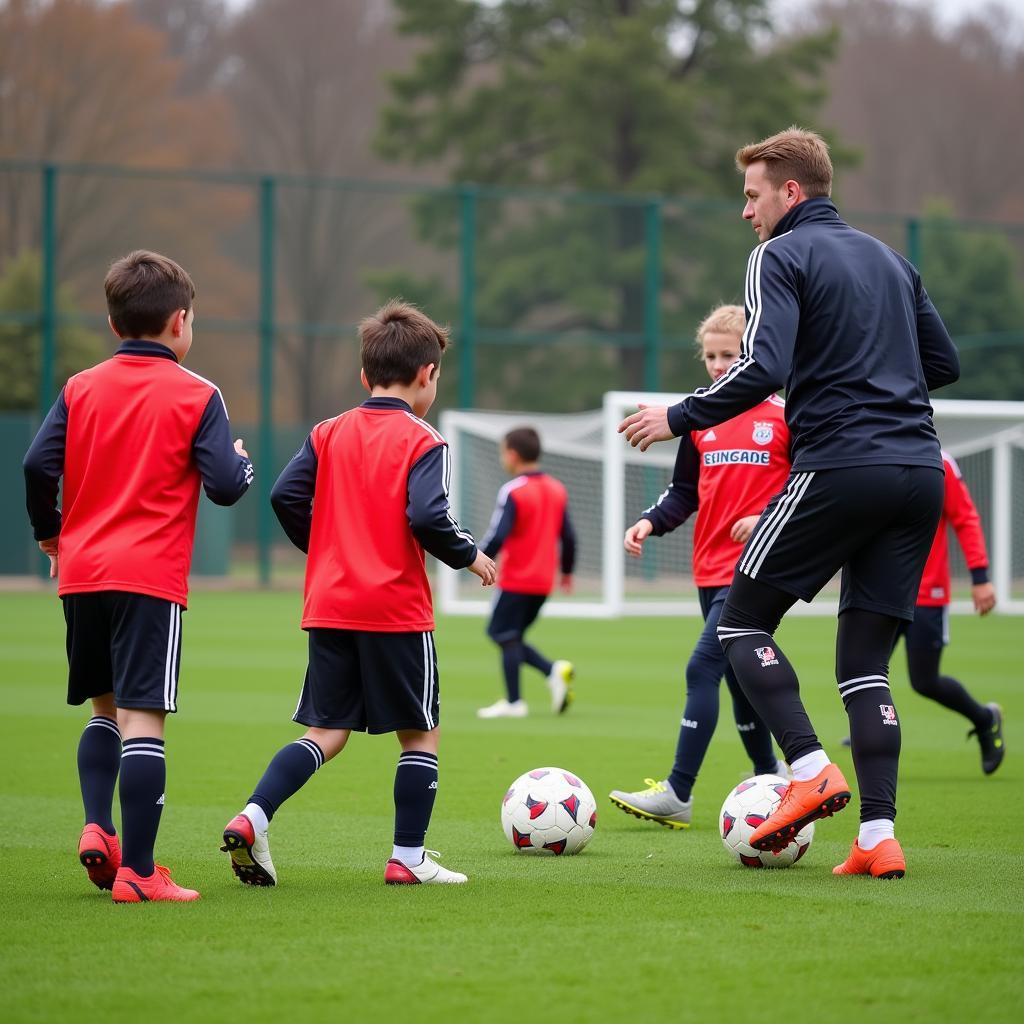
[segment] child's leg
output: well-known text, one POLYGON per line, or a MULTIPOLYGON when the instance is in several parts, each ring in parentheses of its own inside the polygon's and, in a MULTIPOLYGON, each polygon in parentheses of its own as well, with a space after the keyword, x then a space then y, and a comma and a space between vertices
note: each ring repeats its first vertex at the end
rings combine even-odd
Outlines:
POLYGON ((123 744, 120 765, 120 800, 122 820, 122 841, 121 864, 143 877, 152 876, 154 869, 153 853, 163 807, 166 776, 164 748, 164 720, 167 712, 162 710, 119 708, 117 714, 123 744))
POLYGON ((520 667, 524 659, 524 646, 520 639, 513 639, 500 643, 502 667, 507 699, 509 703, 516 703, 521 699, 520 678, 520 667))
POLYGON ((756 713, 743 692, 730 665, 725 672, 725 679, 732 698, 736 727, 756 774, 774 774, 778 766, 778 760, 770 731, 756 713))
POLYGON ((528 643, 522 642, 522 659, 528 665, 538 670, 546 676, 552 672, 553 663, 545 657, 528 643))
POLYGON ((437 790, 439 726, 427 732, 416 730, 400 730, 396 734, 402 749, 395 775, 394 790, 395 816, 394 847, 392 857, 410 866, 418 865, 423 860, 425 835, 428 829, 437 790))
POLYGON ((265 832, 270 821, 283 802, 295 794, 325 762, 331 760, 344 748, 351 733, 350 729, 309 728, 301 738, 282 747, 273 758, 255 788, 243 812, 250 820, 258 832, 265 832))
POLYGON ((93 713, 80 738, 77 754, 77 762, 86 824, 96 824, 109 835, 117 834, 112 817, 112 800, 121 760, 121 736, 117 723, 117 713, 112 692, 91 700, 93 713))

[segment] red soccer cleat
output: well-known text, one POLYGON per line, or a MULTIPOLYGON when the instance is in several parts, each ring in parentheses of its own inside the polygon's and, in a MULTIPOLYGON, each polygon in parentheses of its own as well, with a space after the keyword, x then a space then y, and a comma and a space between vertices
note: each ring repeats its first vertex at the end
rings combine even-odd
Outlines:
POLYGON ((869 875, 875 878, 888 879, 904 878, 906 871, 906 863, 900 844, 894 839, 885 839, 869 850, 862 850, 857 840, 854 841, 849 857, 841 864, 833 868, 833 875, 869 875))
POLYGON ((829 816, 842 809, 849 803, 851 792, 845 779, 837 764, 831 763, 813 779, 806 781, 793 780, 789 785, 777 808, 750 836, 749 843, 755 849, 772 852, 785 848, 796 834, 810 822, 829 816))
POLYGON ((78 848, 79 860, 86 869, 90 880, 99 888, 105 890, 112 889, 117 872, 121 864, 121 852, 117 835, 108 833, 97 824, 90 823, 85 825, 81 834, 78 848))
POLYGON ((148 877, 141 876, 131 869, 123 866, 118 870, 112 891, 113 903, 134 903, 164 901, 181 902, 193 901, 200 898, 199 892, 179 886, 171 879, 169 869, 160 865, 156 865, 153 874, 148 877))

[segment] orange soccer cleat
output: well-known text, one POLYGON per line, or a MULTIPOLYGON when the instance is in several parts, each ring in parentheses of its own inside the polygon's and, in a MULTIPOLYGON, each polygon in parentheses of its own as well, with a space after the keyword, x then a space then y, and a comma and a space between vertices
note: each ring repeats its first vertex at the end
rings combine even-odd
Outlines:
POLYGON ((906 872, 906 863, 901 847, 896 839, 885 839, 869 850, 863 850, 856 839, 847 860, 833 868, 833 875, 870 875, 875 878, 888 879, 903 878, 906 872))
POLYGON ((772 852, 785 848, 796 834, 810 822, 832 815, 846 806, 852 794, 842 772, 836 764, 831 763, 813 779, 806 781, 793 780, 789 785, 777 808, 750 836, 749 843, 755 849, 772 852))
POLYGON ((86 868, 89 878, 98 888, 106 890, 112 889, 117 872, 121 864, 121 853, 117 834, 108 833, 97 824, 90 823, 85 825, 81 834, 78 851, 80 863, 86 868))
POLYGON ((140 876, 133 870, 123 866, 118 870, 112 892, 113 903, 136 903, 156 901, 189 902, 200 898, 199 892, 179 886, 171 880, 169 868, 156 864, 154 871, 149 877, 140 876))

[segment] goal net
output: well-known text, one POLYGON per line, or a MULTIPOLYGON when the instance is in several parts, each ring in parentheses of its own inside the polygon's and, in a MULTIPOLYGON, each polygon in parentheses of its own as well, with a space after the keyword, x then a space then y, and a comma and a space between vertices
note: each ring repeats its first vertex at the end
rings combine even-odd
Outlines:
MULTIPOLYGON (((679 393, 608 392, 600 410, 573 415, 449 410, 441 416, 441 430, 452 448, 451 500, 458 519, 480 540, 486 532, 498 491, 506 479, 498 458, 498 442, 513 426, 532 425, 542 437, 544 468, 566 485, 579 547, 573 594, 554 593, 545 607, 545 615, 587 617, 700 614, 692 574, 692 520, 667 536, 649 539, 639 560, 627 556, 621 544, 624 532, 670 483, 677 444, 670 442, 653 445, 645 454, 629 447, 617 430, 618 423, 641 403, 667 406, 680 400, 679 393)), ((936 425, 944 447, 957 461, 981 515, 1001 611, 1024 613, 1024 402, 934 401, 936 425)), ((448 613, 486 613, 491 599, 473 575, 439 566, 439 606, 448 613)), ((970 610, 970 576, 954 536, 950 540, 955 611, 970 610)), ((796 603, 794 613, 835 614, 838 580, 834 580, 812 604, 796 603)))

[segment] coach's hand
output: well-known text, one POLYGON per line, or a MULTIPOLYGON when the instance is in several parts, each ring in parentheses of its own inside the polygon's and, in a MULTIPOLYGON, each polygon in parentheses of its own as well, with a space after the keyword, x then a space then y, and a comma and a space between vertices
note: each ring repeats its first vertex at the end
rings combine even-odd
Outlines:
POLYGON ((58 546, 59 536, 54 537, 44 540, 38 542, 39 549, 49 558, 50 564, 49 578, 53 579, 57 578, 58 572, 58 546))
POLYGON ((996 605, 996 595, 994 587, 992 583, 985 583, 972 586, 972 598, 975 610, 979 615, 983 616, 989 613, 996 605))
POLYGON ((496 576, 496 567, 494 561, 486 555, 479 549, 477 555, 473 563, 468 567, 470 571, 479 577, 482 582, 482 586, 490 586, 495 582, 496 576))
POLYGON ((660 406, 651 407, 640 404, 638 412, 631 415, 622 421, 617 429, 619 433, 625 432, 627 441, 634 447, 639 446, 641 451, 646 451, 651 444, 658 441, 671 440, 674 436, 668 424, 668 408, 660 406))
POLYGON ((653 528, 652 522, 647 519, 642 519, 626 530, 624 538, 624 548, 631 556, 640 557, 642 553, 642 546, 647 537, 651 535, 653 528))

